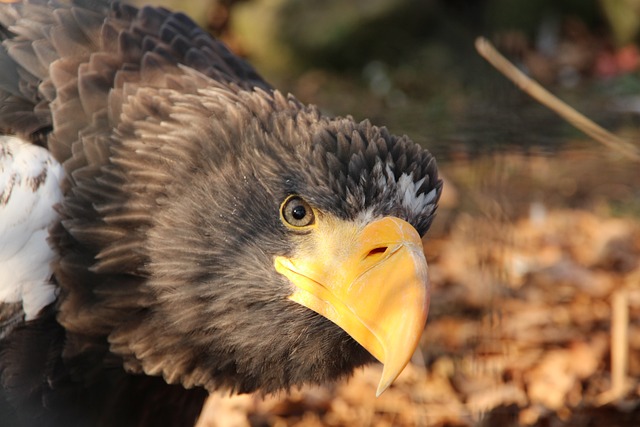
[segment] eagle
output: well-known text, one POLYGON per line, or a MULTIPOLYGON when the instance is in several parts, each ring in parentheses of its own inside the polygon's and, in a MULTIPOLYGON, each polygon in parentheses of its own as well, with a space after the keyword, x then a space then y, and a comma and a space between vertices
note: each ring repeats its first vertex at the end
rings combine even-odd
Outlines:
POLYGON ((331 117, 273 88, 248 64, 184 15, 155 7, 139 8, 109 0, 27 0, 0 6, 0 409, 6 422, 21 426, 186 426, 194 423, 209 392, 274 393, 307 384, 322 384, 345 378, 356 368, 379 360, 384 366, 377 393, 385 391, 408 363, 425 327, 429 303, 429 280, 422 239, 433 221, 442 187, 433 155, 408 138, 351 117, 331 117))

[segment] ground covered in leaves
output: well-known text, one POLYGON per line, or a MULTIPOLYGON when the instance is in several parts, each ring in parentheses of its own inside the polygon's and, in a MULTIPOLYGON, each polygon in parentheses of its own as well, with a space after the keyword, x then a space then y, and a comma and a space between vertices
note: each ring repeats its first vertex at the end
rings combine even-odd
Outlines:
POLYGON ((358 372, 351 380, 325 388, 309 388, 287 395, 263 398, 252 396, 210 400, 199 426, 530 426, 640 426, 640 222, 635 214, 616 215, 610 205, 602 204, 613 197, 634 199, 624 192, 634 190, 635 166, 623 163, 615 167, 605 157, 593 152, 589 154, 566 153, 551 157, 503 155, 444 167, 450 190, 445 194, 439 219, 425 245, 433 287, 431 312, 418 354, 392 387, 377 399, 374 392, 382 370, 377 365, 358 372), (596 164, 612 172, 595 184, 592 172, 596 164), (550 196, 563 191, 564 208, 550 196), (591 190, 588 196, 578 196, 584 188, 591 190), (536 201, 535 193, 551 195, 536 201))

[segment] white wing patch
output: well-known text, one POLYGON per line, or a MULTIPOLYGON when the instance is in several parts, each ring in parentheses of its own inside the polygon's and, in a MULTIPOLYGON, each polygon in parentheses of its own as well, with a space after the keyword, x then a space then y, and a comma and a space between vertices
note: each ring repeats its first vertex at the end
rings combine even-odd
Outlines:
POLYGON ((63 199, 60 186, 63 176, 63 168, 49 153, 46 149, 10 136, 0 136, 0 302, 14 303, 22 301, 26 321, 34 318, 40 310, 55 299, 55 288, 50 282, 52 272, 51 265, 55 255, 48 241, 48 227, 59 217, 53 207, 63 199))

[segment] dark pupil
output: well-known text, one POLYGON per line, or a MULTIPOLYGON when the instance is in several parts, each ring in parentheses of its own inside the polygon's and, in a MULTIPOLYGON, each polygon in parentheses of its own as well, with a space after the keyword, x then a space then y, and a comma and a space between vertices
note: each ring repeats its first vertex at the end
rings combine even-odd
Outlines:
POLYGON ((292 215, 295 220, 302 220, 306 215, 306 210, 304 206, 300 205, 296 206, 292 209, 292 215))

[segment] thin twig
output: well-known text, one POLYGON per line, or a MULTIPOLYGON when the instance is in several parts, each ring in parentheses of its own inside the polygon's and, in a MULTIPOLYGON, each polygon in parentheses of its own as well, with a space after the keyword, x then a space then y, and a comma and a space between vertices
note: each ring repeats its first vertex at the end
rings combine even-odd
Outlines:
POLYGON ((611 303, 612 307, 613 316, 611 328, 612 343, 611 353, 612 389, 620 393, 624 393, 627 379, 629 344, 629 307, 627 290, 623 288, 614 292, 611 303))
POLYGON ((496 50, 487 39, 480 37, 475 40, 475 47, 479 54, 505 76, 518 86, 523 91, 562 117, 578 129, 602 144, 636 161, 640 161, 640 153, 637 147, 606 130, 552 94, 522 72, 496 50))
POLYGON ((628 292, 626 288, 622 287, 614 292, 611 299, 612 320, 611 325, 611 385, 609 389, 597 396, 596 402, 600 405, 604 405, 622 399, 630 391, 630 382, 628 381, 629 329, 629 303, 628 292))

